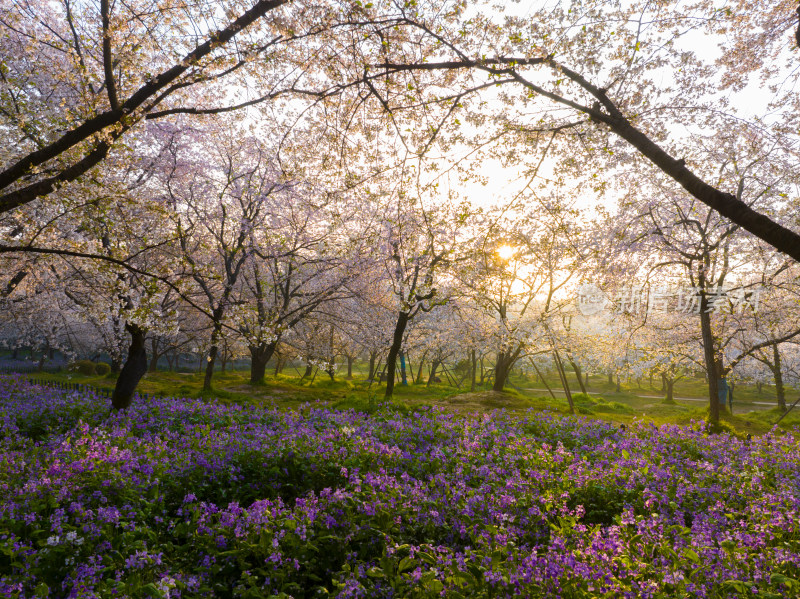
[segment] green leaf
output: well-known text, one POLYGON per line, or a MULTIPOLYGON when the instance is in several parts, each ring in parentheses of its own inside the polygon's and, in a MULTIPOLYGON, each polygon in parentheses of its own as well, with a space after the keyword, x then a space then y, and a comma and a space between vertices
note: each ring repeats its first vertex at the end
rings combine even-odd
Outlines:
POLYGON ((415 561, 409 557, 405 557, 400 560, 398 567, 398 573, 402 573, 413 568, 415 564, 415 561))
POLYGON ((686 546, 682 553, 685 558, 694 563, 700 563, 700 556, 692 549, 686 546))

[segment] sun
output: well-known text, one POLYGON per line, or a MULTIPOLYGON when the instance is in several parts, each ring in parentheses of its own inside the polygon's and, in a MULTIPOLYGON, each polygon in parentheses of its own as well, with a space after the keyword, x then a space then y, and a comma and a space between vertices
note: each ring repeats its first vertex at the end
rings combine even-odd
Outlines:
POLYGON ((506 260, 512 257, 515 252, 515 248, 508 245, 501 245, 497 250, 498 255, 503 259, 506 260))

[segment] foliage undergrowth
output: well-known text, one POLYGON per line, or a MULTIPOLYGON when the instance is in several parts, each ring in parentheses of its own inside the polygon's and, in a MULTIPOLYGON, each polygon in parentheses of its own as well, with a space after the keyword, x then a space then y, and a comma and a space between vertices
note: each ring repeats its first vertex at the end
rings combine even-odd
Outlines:
POLYGON ((291 411, 182 399, 139 400, 128 412, 109 414, 106 398, 37 387, 18 379, 0 377, 0 489, 0 595, 72 597, 439 597, 780 597, 800 593, 800 532, 799 443, 792 435, 769 434, 749 440, 729 434, 709 435, 702 421, 683 428, 633 420, 625 430, 609 423, 528 412, 520 417, 507 412, 461 415, 395 401, 376 405, 372 413, 310 405, 291 411))

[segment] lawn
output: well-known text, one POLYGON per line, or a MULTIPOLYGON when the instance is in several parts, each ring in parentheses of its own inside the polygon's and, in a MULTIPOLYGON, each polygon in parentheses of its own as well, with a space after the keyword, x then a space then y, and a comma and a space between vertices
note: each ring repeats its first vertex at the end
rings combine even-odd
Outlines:
POLYGON ((381 406, 369 413, 307 404, 293 410, 193 399, 140 399, 127 413, 109 413, 107 399, 87 393, 32 386, 20 378, 0 378, 0 595, 8 597, 555 597, 784 597, 800 593, 800 444, 793 435, 782 431, 748 439, 728 434, 708 435, 702 423, 679 426, 637 421, 623 429, 609 421, 534 412, 461 413, 417 405, 381 406))
MULTIPOLYGON (((385 384, 369 383, 361 369, 362 365, 357 363, 352 381, 338 376, 332 381, 322 372, 311 378, 302 378, 299 370, 287 369, 279 376, 267 376, 264 385, 250 385, 248 371, 215 372, 212 393, 201 393, 203 374, 196 372, 166 372, 147 373, 137 388, 141 394, 176 397, 214 399, 227 403, 295 409, 307 402, 321 402, 334 409, 375 410, 384 403, 385 384)), ((619 393, 604 375, 589 376, 588 396, 581 395, 573 377, 570 382, 578 414, 626 425, 638 420, 662 424, 687 424, 707 417, 707 387, 702 379, 682 378, 676 385, 675 396, 679 399, 672 404, 666 404, 657 386, 650 387, 647 380, 623 382, 619 393)), ((568 405, 556 375, 547 376, 547 385, 530 377, 515 375, 502 394, 493 393, 488 385, 478 386, 476 393, 470 393, 467 384, 457 387, 447 383, 396 385, 391 405, 399 410, 433 405, 449 411, 487 413, 500 408, 519 414, 531 409, 550 413, 568 414, 568 405), (545 386, 553 390, 555 397, 551 397, 545 386)), ((774 388, 765 385, 759 393, 753 385, 738 385, 733 415, 723 414, 724 426, 743 434, 765 434, 781 416, 775 405, 774 388)), ((34 375, 38 379, 63 383, 79 383, 110 391, 115 385, 115 376, 85 376, 74 372, 34 375)), ((781 421, 780 428, 793 430, 800 426, 800 407, 781 421)), ((789 389, 787 401, 793 402, 798 392, 789 389)))

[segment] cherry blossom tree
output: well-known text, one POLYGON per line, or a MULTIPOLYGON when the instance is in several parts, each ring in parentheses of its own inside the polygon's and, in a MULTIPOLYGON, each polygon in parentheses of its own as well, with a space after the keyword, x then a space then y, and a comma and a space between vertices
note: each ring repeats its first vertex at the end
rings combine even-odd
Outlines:
MULTIPOLYGON (((800 259, 800 238, 792 215, 760 208, 737 197, 738 178, 716 177, 694 155, 695 134, 725 133, 729 128, 746 126, 753 133, 767 131, 786 140, 773 150, 784 161, 794 161, 798 113, 794 88, 798 70, 778 69, 772 61, 742 60, 743 50, 734 43, 743 20, 739 13, 709 0, 684 5, 632 2, 610 6, 606 1, 576 2, 553 4, 533 4, 523 17, 514 6, 504 11, 498 6, 416 2, 401 9, 401 24, 390 31, 376 26, 366 31, 353 71, 365 72, 363 91, 374 97, 374 106, 390 120, 411 151, 421 155, 459 143, 482 148, 495 147, 494 155, 535 172, 545 156, 561 155, 560 167, 594 171, 599 185, 608 181, 617 165, 637 158, 650 167, 640 176, 665 175, 692 197, 796 260, 800 259), (732 97, 730 74, 714 61, 721 55, 742 72, 739 81, 762 77, 772 96, 766 107, 732 97), (697 52, 697 41, 717 47, 719 51, 697 52)), ((762 0, 753 9, 755 15, 772 15, 784 10, 762 0)), ((787 48, 791 38, 770 34, 770 52, 781 41, 787 48)), ((377 15, 384 7, 376 2, 368 14, 377 15)), ((741 35, 752 44, 753 29, 741 35)))

